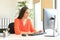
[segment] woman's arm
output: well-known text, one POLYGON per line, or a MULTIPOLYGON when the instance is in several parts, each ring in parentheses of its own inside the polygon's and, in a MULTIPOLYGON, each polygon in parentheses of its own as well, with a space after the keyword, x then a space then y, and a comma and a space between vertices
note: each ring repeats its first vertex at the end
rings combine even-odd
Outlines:
POLYGON ((44 32, 41 30, 37 32, 34 28, 31 21, 29 22, 30 24, 30 31, 33 33, 35 33, 44 32))
POLYGON ((29 19, 30 31, 34 33, 35 31, 36 33, 36 31, 33 26, 31 20, 29 19))
POLYGON ((20 27, 19 19, 15 19, 14 24, 14 28, 15 34, 20 34, 21 31, 20 30, 19 25, 20 27))

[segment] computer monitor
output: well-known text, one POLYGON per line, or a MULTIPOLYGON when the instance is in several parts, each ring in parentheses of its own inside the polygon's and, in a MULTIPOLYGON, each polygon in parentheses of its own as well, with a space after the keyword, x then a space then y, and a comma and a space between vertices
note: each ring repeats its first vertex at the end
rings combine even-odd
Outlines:
POLYGON ((48 28, 49 30, 47 31, 50 31, 50 29, 54 30, 57 26, 56 22, 58 21, 56 20, 57 14, 57 10, 56 9, 52 9, 44 8, 43 11, 43 17, 44 15, 43 20, 43 25, 44 31, 45 33, 48 28))

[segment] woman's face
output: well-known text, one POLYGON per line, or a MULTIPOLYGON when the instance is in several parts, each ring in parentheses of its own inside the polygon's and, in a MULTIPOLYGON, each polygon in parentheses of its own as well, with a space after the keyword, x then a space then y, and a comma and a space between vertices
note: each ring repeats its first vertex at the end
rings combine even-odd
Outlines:
POLYGON ((26 18, 29 16, 30 12, 30 10, 28 8, 25 12, 23 17, 26 18))

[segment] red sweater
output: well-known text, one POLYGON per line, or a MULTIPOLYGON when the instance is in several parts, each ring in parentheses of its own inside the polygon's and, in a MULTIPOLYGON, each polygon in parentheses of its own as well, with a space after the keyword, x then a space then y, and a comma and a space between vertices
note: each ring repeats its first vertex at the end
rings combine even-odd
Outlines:
POLYGON ((30 32, 28 31, 33 32, 35 32, 35 30, 32 26, 30 18, 29 20, 28 18, 25 25, 23 25, 23 21, 20 19, 15 19, 14 24, 14 28, 15 34, 20 34, 22 32, 30 32))

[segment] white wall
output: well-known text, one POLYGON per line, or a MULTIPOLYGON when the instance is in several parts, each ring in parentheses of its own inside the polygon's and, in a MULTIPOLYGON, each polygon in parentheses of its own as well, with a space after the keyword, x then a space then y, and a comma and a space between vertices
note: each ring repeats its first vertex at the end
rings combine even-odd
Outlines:
POLYGON ((11 18, 9 19, 14 20, 16 13, 16 8, 17 0, 0 0, 0 18, 11 18))
POLYGON ((57 3, 56 7, 57 5, 58 15, 58 31, 60 35, 60 0, 57 0, 57 1, 56 5, 57 3))
POLYGON ((37 2, 39 3, 35 3, 35 28, 37 31, 42 30, 43 30, 43 25, 41 24, 43 24, 41 20, 41 2, 37 2))

